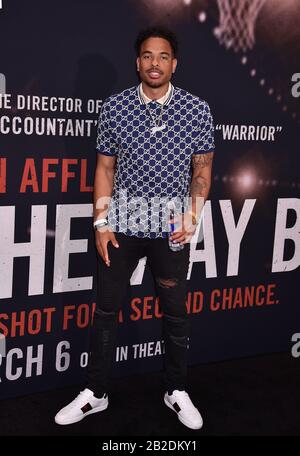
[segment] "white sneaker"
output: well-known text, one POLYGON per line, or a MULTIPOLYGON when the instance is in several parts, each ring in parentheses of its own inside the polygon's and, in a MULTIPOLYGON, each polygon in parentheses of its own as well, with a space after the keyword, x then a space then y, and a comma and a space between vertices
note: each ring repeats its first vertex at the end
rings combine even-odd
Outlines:
POLYGON ((199 411, 193 404, 187 392, 184 391, 174 390, 170 396, 167 391, 164 396, 164 401, 167 406, 177 413, 178 419, 186 426, 192 429, 200 429, 203 425, 203 421, 199 411))
POLYGON ((87 388, 86 388, 69 404, 63 408, 56 414, 55 418, 55 422, 60 425, 65 425, 74 423, 80 421, 88 415, 99 412, 105 410, 108 406, 108 398, 106 393, 102 398, 99 399, 95 397, 93 391, 87 388))

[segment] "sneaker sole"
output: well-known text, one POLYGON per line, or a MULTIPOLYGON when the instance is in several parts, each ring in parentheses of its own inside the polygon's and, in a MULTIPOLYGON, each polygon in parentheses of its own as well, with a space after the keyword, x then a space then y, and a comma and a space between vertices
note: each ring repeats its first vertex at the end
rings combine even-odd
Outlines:
POLYGON ((82 415, 79 416, 71 420, 61 422, 55 418, 55 423, 59 425, 67 425, 75 423, 80 421, 86 417, 87 416, 91 414, 97 413, 103 411, 108 408, 108 400, 107 403, 102 406, 96 407, 82 415))
POLYGON ((174 408, 169 402, 166 398, 167 397, 164 397, 164 401, 167 406, 168 407, 177 414, 178 419, 187 427, 194 430, 198 430, 202 428, 203 424, 203 420, 200 426, 194 426, 189 423, 182 418, 177 412, 174 408))

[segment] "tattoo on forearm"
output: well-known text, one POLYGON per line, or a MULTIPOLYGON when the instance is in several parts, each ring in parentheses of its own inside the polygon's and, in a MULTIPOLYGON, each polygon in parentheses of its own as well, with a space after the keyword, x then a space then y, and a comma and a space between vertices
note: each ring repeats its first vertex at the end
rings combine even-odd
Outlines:
POLYGON ((191 196, 206 196, 207 190, 208 185, 206 179, 200 176, 196 176, 198 177, 194 177, 191 182, 190 191, 191 196))
POLYGON ((204 168, 210 164, 213 158, 213 156, 214 152, 208 152, 210 153, 200 154, 193 154, 192 157, 192 166, 194 169, 197 168, 204 168))

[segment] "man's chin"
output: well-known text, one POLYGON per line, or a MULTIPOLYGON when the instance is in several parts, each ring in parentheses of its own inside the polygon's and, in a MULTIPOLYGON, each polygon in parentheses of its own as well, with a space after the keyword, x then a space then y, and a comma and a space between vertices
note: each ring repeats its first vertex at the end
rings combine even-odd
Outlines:
POLYGON ((148 80, 144 80, 142 81, 150 87, 153 88, 158 88, 164 85, 165 83, 166 85, 166 81, 156 80, 150 80, 146 79, 148 80))

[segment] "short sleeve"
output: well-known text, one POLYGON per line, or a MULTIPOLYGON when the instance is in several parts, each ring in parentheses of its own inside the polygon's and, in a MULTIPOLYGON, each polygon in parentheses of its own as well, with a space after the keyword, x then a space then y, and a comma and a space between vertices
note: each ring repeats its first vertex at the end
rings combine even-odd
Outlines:
POLYGON ((116 141, 113 137, 110 122, 110 114, 109 109, 110 109, 108 104, 104 102, 101 109, 98 121, 97 132, 96 146, 96 150, 100 153, 109 156, 114 156, 118 154, 118 145, 116 141))
POLYGON ((199 114, 199 129, 198 142, 194 152, 196 154, 202 154, 214 151, 215 150, 214 135, 214 131, 213 118, 210 109, 209 105, 205 101, 199 114))

